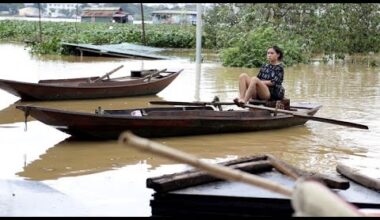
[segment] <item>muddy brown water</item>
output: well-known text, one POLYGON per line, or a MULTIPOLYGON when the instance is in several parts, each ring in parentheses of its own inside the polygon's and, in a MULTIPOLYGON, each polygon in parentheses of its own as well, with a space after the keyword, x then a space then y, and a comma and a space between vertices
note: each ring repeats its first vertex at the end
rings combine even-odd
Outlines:
MULTIPOLYGON (((68 78, 101 75, 122 64, 124 68, 115 73, 114 77, 129 74, 130 70, 145 68, 150 69, 184 69, 180 76, 164 90, 156 95, 149 96, 91 100, 23 102, 16 97, 0 89, 0 158, 2 162, 0 177, 6 179, 36 180, 44 183, 85 204, 88 209, 87 215, 138 216, 149 216, 151 212, 149 204, 153 191, 145 187, 145 178, 181 171, 189 168, 189 166, 118 145, 116 141, 84 141, 72 140, 70 136, 44 124, 32 119, 28 121, 26 132, 23 113, 15 108, 15 104, 31 104, 49 107, 90 112, 100 106, 104 109, 118 109, 151 106, 147 103, 152 100, 191 101, 211 101, 216 95, 223 101, 230 101, 237 96, 238 88, 237 80, 240 73, 245 72, 252 76, 257 74, 258 68, 228 68, 213 60, 207 60, 203 63, 200 78, 195 75, 195 64, 191 55, 178 60, 137 60, 114 58, 61 56, 33 56, 21 44, 1 43, 0 48, 1 71, 0 78, 30 82, 36 82, 41 79, 68 78)), ((324 105, 315 116, 325 117, 365 124, 369 126, 370 130, 363 130, 313 121, 309 121, 304 125, 290 128, 267 131, 152 139, 159 142, 195 155, 211 162, 216 162, 254 154, 270 153, 300 168, 313 171, 335 174, 335 167, 338 160, 349 160, 371 166, 377 166, 380 158, 380 67, 370 67, 364 63, 338 62, 334 64, 314 62, 310 64, 301 64, 286 68, 284 84, 287 97, 293 102, 315 102, 324 105)))

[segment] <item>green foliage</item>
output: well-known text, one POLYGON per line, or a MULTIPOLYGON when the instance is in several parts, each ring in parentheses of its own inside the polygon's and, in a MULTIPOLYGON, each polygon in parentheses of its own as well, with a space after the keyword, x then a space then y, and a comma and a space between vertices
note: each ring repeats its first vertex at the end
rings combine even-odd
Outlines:
POLYGON ((328 55, 336 54, 336 58, 343 59, 345 54, 362 53, 366 53, 370 51, 380 52, 380 4, 371 3, 353 4, 299 3, 295 4, 283 3, 235 3, 231 4, 215 4, 215 7, 209 11, 205 17, 205 23, 206 47, 213 48, 223 48, 234 47, 233 49, 225 50, 222 56, 228 64, 238 66, 243 65, 250 66, 257 61, 251 60, 245 62, 241 61, 231 61, 234 54, 240 55, 238 51, 239 46, 233 44, 233 42, 240 41, 245 41, 247 33, 266 27, 274 29, 280 37, 276 44, 282 44, 286 49, 288 54, 287 58, 292 60, 287 60, 288 65, 303 59, 305 54, 314 53, 320 53, 328 55), (232 58, 227 62, 229 55, 232 58))
POLYGON ((234 43, 244 36, 246 34, 244 30, 242 30, 240 25, 237 25, 239 21, 237 16, 233 12, 232 4, 219 4, 216 9, 208 11, 208 12, 204 18, 204 28, 205 44, 206 48, 215 48, 217 49, 230 47, 234 45, 234 43))
MULTIPOLYGON (((117 44, 126 42, 131 43, 141 44, 142 38, 142 31, 140 25, 112 23, 82 23, 60 22, 42 22, 42 37, 43 41, 39 43, 39 26, 38 22, 26 21, 16 21, 4 20, 0 22, 0 39, 20 41, 32 41, 32 52, 43 54, 60 54, 64 52, 60 44, 61 42, 84 43, 99 45, 100 44, 117 44)), ((191 25, 169 25, 165 24, 159 25, 150 25, 146 24, 146 45, 151 46, 171 48, 195 48, 195 27, 191 25)))
POLYGON ((259 67, 263 64, 267 62, 266 57, 266 53, 268 48, 275 45, 279 46, 283 50, 284 54, 284 58, 283 63, 286 65, 292 65, 296 63, 305 62, 309 59, 309 53, 304 49, 302 47, 298 41, 294 39, 284 38, 284 36, 280 33, 276 31, 272 28, 259 28, 254 31, 249 32, 249 34, 245 37, 236 42, 235 47, 230 48, 222 50, 221 58, 223 65, 235 67, 259 67))
POLYGON ((31 45, 31 52, 35 54, 50 54, 54 53, 57 54, 61 54, 62 49, 60 45, 60 39, 57 37, 52 37, 40 44, 35 44, 35 43, 31 45))
MULTIPOLYGON (((284 49, 285 53, 284 63, 291 65, 298 62, 307 62, 310 53, 318 53, 328 57, 335 53, 335 59, 342 59, 348 54, 373 52, 380 53, 380 4, 370 3, 355 4, 333 3, 238 3, 216 3, 212 9, 207 10, 203 17, 204 21, 202 41, 204 48, 222 50, 221 56, 225 65, 254 67, 266 61, 265 50, 274 44, 284 49)), ((43 42, 33 45, 33 51, 41 53, 64 53, 58 46, 61 41, 76 43, 105 44, 114 44, 126 42, 140 44, 142 43, 142 33, 140 25, 107 23, 42 22, 42 34, 43 42)), ((146 24, 146 45, 151 46, 173 48, 195 48, 196 38, 194 25, 152 25, 146 24)), ((2 20, 0 24, 0 40, 25 41, 25 40, 37 42, 39 38, 39 27, 38 22, 26 21, 16 21, 2 20)), ((118 5, 136 16, 140 13, 140 3, 128 4, 106 3, 114 6, 118 5)), ((144 16, 150 15, 149 10, 154 10, 144 4, 144 16)), ((161 9, 162 5, 155 9, 161 9)))

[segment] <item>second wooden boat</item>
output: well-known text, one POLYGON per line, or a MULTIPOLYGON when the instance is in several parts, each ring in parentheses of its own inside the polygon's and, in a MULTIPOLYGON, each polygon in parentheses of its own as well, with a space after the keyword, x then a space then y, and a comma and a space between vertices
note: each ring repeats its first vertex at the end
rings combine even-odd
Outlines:
MULTIPOLYGON (((129 130, 140 136, 147 137, 161 137, 223 133, 257 131, 290 127, 304 124, 308 119, 281 113, 274 114, 266 110, 256 110, 252 111, 246 110, 219 111, 211 106, 194 107, 194 106, 183 107, 151 108, 142 108, 119 110, 97 110, 93 113, 72 111, 25 105, 19 105, 15 107, 36 119, 44 123, 76 137, 83 138, 117 139, 123 131, 129 130)), ((291 106, 291 111, 302 113, 308 115, 313 115, 320 109, 321 105, 306 103, 291 106)))
POLYGON ((155 70, 145 71, 146 74, 142 74, 138 75, 131 72, 131 76, 111 78, 109 76, 111 72, 101 77, 91 77, 67 79, 41 80, 37 83, 22 82, 18 81, 0 79, 0 88, 16 96, 20 97, 23 101, 40 100, 57 100, 80 99, 110 98, 131 96, 150 95, 158 93, 168 86, 179 74, 182 70, 172 72, 164 70, 155 70))

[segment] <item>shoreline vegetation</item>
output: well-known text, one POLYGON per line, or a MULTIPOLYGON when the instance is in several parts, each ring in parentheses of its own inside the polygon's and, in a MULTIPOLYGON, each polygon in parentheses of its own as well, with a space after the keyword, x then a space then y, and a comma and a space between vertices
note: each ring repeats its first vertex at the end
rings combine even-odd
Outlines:
MULTIPOLYGON (((271 46, 277 45, 283 49, 285 53, 284 65, 289 66, 299 63, 308 63, 313 60, 316 54, 322 54, 321 58, 322 62, 345 60, 346 55, 361 54, 368 59, 368 66, 374 67, 379 65, 378 61, 372 57, 380 51, 380 16, 377 12, 380 8, 379 4, 282 4, 278 3, 258 4, 225 4, 218 4, 204 15, 202 43, 202 48, 216 51, 224 66, 254 68, 266 62, 266 49, 271 46)), ((127 43, 142 44, 142 34, 141 25, 133 24, 105 23, 61 22, 41 21, 41 33, 38 21, 0 20, 0 41, 25 42, 33 54, 51 54, 68 55, 67 51, 61 46, 61 42, 92 44, 97 45, 127 43)), ((183 49, 195 48, 196 40, 196 26, 192 25, 145 24, 146 46, 183 49)))

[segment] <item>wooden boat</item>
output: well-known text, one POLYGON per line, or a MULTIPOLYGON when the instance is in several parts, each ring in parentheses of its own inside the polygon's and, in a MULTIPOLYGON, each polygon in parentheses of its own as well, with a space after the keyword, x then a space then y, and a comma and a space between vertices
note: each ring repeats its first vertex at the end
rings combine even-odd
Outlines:
POLYGON ((111 79, 109 76, 111 72, 101 77, 90 77, 66 79, 41 80, 37 83, 31 83, 0 79, 0 88, 10 93, 19 97, 23 100, 54 100, 77 99, 84 99, 107 98, 146 95, 150 95, 158 93, 168 86, 179 74, 182 70, 174 72, 170 72, 165 69, 160 71, 154 70, 140 71, 139 75, 131 71, 131 76, 120 77, 111 79), (146 74, 141 74, 142 71, 146 74))
MULTIPOLYGON (((191 106, 186 107, 148 108, 144 108, 120 110, 97 110, 93 113, 69 111, 42 107, 23 105, 19 105, 15 107, 23 111, 28 115, 46 124, 53 126, 58 129, 69 134, 82 138, 117 139, 123 131, 129 130, 140 136, 147 137, 161 137, 208 134, 218 133, 241 132, 256 131, 283 128, 300 125, 304 124, 309 119, 281 113, 274 114, 266 110, 257 110, 251 111, 243 109, 241 110, 217 110, 212 106, 203 106, 199 107, 191 106)), ((319 109, 321 105, 306 103, 299 103, 301 104, 291 106, 291 110, 309 115, 314 115, 319 109)))
MULTIPOLYGON (((246 184, 236 181, 226 181, 215 177, 199 169, 192 169, 186 171, 148 178, 146 182, 147 187, 154 190, 150 204, 152 211, 152 217, 178 217, 184 215, 194 217, 202 216, 213 217, 247 217, 268 216, 289 217, 294 216, 296 210, 294 204, 295 194, 290 198, 284 196, 253 185, 246 184)), ((330 184, 325 185, 334 189, 333 192, 343 200, 351 204, 363 213, 375 216, 373 213, 380 208, 380 200, 379 193, 374 190, 364 187, 348 179, 336 175, 316 174, 322 177, 317 179, 325 183, 334 183, 335 187, 330 184), (371 213, 366 210, 375 210, 371 213)), ((256 155, 227 161, 219 164, 225 166, 254 174, 262 178, 275 182, 292 189, 296 186, 296 180, 278 170, 271 160, 265 155, 256 155)), ((310 195, 313 197, 307 201, 317 203, 313 216, 334 216, 331 207, 338 207, 333 204, 329 204, 326 195, 310 195), (324 209, 319 208, 324 205, 324 209)), ((317 176, 286 163, 286 166, 304 177, 317 176)), ((311 192, 315 192, 316 188, 312 188, 311 192)), ((275 158, 276 161, 285 162, 275 158)), ((310 196, 309 192, 304 197, 310 196)), ((303 202, 302 206, 307 206, 303 202)))

